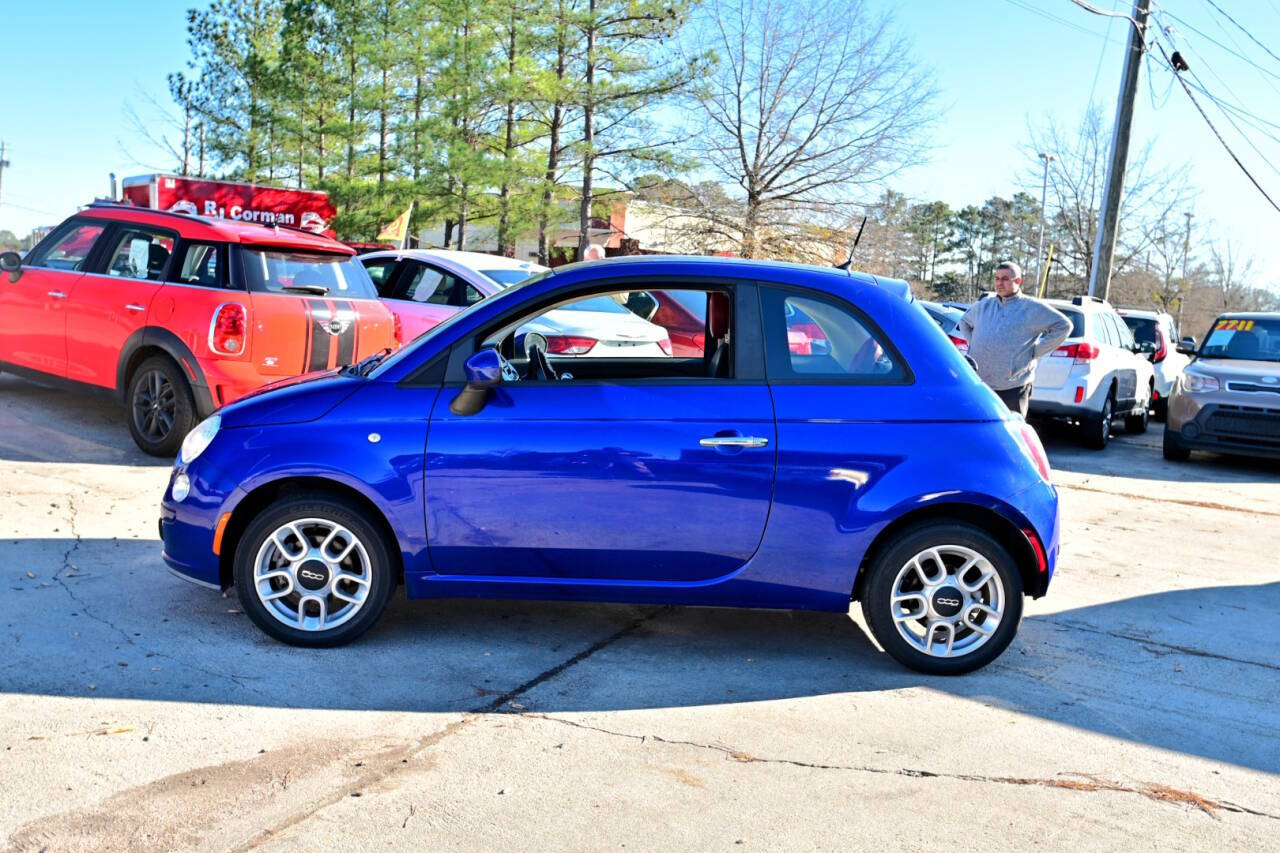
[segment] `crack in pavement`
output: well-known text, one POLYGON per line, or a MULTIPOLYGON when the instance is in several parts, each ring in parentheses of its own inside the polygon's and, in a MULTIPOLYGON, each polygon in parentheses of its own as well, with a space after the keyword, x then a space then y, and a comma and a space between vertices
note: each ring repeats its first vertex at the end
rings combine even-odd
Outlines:
POLYGON ((519 715, 521 708, 514 706, 508 711, 502 709, 518 697, 548 681, 607 647, 633 634, 650 621, 672 609, 668 605, 648 611, 608 636, 593 643, 579 652, 487 702, 468 711, 459 719, 447 725, 441 730, 417 739, 378 762, 369 771, 359 775, 354 783, 346 785, 268 828, 261 830, 244 843, 232 849, 236 851, 250 850, 307 820, 322 810, 387 779, 445 739, 489 714, 499 712, 519 715))
POLYGON ((839 771, 924 779, 937 779, 994 784, 1041 787, 1082 792, 1108 792, 1136 794, 1155 801, 1191 806, 1218 820, 1217 810, 1280 821, 1280 815, 1257 810, 1227 800, 1213 800, 1191 791, 1181 790, 1159 783, 1141 783, 1130 785, 1103 779, 1091 774, 1070 772, 1059 774, 1057 778, 995 776, 941 772, 909 768, 888 768, 865 765, 841 765, 807 762, 795 759, 759 757, 724 744, 699 742, 667 738, 657 735, 620 732, 568 719, 533 713, 521 713, 520 717, 540 720, 620 738, 636 740, 642 745, 649 741, 664 744, 716 751, 739 763, 785 765, 807 769, 839 771))
POLYGON ((1081 631, 1125 640, 1144 645, 1149 645, 1192 656, 1231 662, 1273 670, 1280 670, 1280 664, 1235 657, 1191 647, 1168 643, 1146 637, 1098 628, 1080 623, 1065 620, 1057 623, 1072 630, 1081 631))

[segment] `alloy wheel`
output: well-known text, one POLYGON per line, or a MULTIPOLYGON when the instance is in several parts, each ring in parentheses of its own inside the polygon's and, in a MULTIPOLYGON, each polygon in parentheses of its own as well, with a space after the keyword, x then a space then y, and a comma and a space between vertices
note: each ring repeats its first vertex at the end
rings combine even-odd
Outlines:
POLYGON ((923 550, 906 562, 898 572, 893 583, 890 604, 893 622, 900 636, 915 649, 933 657, 954 658, 965 656, 986 644, 1000 625, 1007 604, 1005 590, 999 574, 988 558, 973 549, 960 545, 942 545, 923 550))
POLYGON ((139 433, 156 442, 161 442, 168 436, 173 427, 177 412, 177 398, 175 388, 163 372, 157 369, 152 369, 143 374, 136 383, 132 404, 134 423, 139 433))
POLYGON ((357 536, 341 524, 322 518, 304 518, 283 523, 261 543, 254 562, 253 583, 257 597, 271 616, 284 625, 307 632, 326 631, 347 623, 360 611, 368 599, 372 580, 372 565, 368 552, 357 536))

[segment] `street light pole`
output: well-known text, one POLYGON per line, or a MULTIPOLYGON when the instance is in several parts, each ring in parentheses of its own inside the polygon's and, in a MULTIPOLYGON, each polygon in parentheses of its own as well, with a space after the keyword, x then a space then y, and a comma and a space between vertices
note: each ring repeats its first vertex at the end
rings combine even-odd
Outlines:
POLYGON ((1105 192, 1099 216, 1099 224, 1094 250, 1089 286, 1089 295, 1107 299, 1113 263, 1113 255, 1118 233, 1120 208, 1129 147, 1131 126, 1142 57, 1146 48, 1145 36, 1151 0, 1135 0, 1130 37, 1127 47, 1113 134, 1111 156, 1107 173, 1105 192))
POLYGON ((1044 240, 1048 174, 1050 163, 1057 158, 1053 155, 1043 152, 1038 155, 1044 162, 1044 168, 1039 228, 1039 236, 1037 244, 1034 287, 1038 289, 1040 281, 1043 277, 1043 246, 1044 240))
POLYGON ((1181 324, 1183 307, 1189 288, 1187 277, 1187 267, 1190 244, 1191 224, 1194 213, 1189 211, 1184 213, 1187 221, 1185 242, 1184 243, 1184 255, 1182 265, 1182 286, 1179 298, 1177 325, 1178 333, 1181 334, 1181 324))

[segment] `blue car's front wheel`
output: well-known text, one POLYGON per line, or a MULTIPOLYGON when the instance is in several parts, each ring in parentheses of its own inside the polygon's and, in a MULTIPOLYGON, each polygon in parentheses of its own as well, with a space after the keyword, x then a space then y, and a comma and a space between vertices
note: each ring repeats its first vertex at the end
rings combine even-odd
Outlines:
POLYGON ((315 647, 337 646, 351 641, 371 627, 385 607, 396 582, 383 536, 349 503, 328 495, 287 496, 270 505, 249 525, 237 547, 235 559, 235 583, 241 603, 252 620, 269 635, 290 644, 315 647))
POLYGON ((994 537, 972 525, 956 522, 932 522, 910 529, 873 561, 861 604, 865 619, 881 646, 901 663, 928 674, 958 674, 978 669, 996 658, 1012 640, 1021 617, 1023 588, 1020 574, 1008 552, 994 537))

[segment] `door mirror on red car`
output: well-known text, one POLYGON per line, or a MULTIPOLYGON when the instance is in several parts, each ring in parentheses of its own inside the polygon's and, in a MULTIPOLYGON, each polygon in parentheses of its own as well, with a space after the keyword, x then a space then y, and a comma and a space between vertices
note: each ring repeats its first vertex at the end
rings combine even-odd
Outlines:
POLYGON ((16 251, 6 251, 0 254, 0 271, 6 272, 10 273, 10 280, 16 282, 21 272, 22 258, 16 251))

